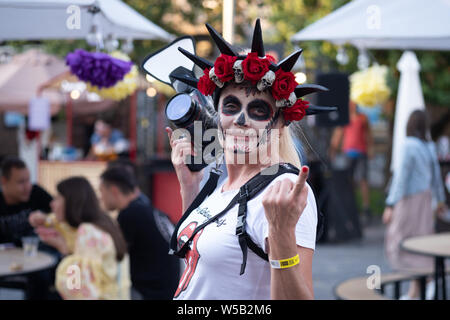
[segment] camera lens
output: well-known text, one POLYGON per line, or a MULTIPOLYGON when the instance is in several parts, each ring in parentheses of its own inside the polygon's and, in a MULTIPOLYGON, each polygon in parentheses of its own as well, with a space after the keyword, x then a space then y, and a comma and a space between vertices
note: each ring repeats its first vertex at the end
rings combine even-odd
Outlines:
POLYGON ((195 103, 188 94, 183 93, 174 96, 167 104, 166 109, 166 115, 168 119, 178 126, 182 126, 190 119, 193 114, 195 110, 195 103))

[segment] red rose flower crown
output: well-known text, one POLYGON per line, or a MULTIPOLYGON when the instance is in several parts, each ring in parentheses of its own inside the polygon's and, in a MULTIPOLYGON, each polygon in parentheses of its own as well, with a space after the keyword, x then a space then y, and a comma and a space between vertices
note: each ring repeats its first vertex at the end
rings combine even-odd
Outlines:
POLYGON ((251 82, 260 91, 269 90, 276 101, 276 107, 281 108, 286 122, 297 121, 301 120, 305 115, 309 115, 337 110, 333 107, 322 107, 310 105, 308 101, 301 99, 304 95, 320 91, 329 91, 324 87, 319 85, 307 84, 300 85, 295 81, 295 77, 291 70, 302 52, 301 48, 278 63, 271 55, 266 55, 263 44, 260 20, 257 19, 253 35, 251 50, 247 55, 239 55, 227 41, 213 28, 209 24, 205 25, 221 53, 213 64, 202 58, 192 54, 181 47, 177 48, 204 71, 203 76, 199 79, 183 77, 174 77, 179 80, 197 88, 203 95, 208 96, 219 93, 226 83, 232 81, 238 84, 246 80, 251 82))

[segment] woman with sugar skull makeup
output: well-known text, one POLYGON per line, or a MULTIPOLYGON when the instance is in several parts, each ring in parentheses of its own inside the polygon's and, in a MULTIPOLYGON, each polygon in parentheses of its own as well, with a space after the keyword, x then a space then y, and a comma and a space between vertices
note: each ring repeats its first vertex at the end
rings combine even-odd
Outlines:
POLYGON ((219 140, 223 148, 228 177, 219 184, 211 178, 203 189, 199 191, 199 184, 204 172, 191 172, 184 163, 186 156, 193 154, 192 144, 184 139, 173 139, 171 129, 167 128, 172 150, 172 160, 180 183, 184 215, 178 224, 172 238, 172 253, 185 258, 186 266, 175 295, 175 299, 310 299, 314 298, 312 278, 312 259, 315 247, 317 219, 316 201, 313 193, 306 181, 309 168, 301 165, 290 136, 289 125, 292 121, 300 121, 305 115, 330 110, 330 108, 313 106, 299 98, 307 94, 328 89, 315 85, 298 85, 290 71, 301 53, 301 49, 277 64, 274 58, 265 54, 259 20, 257 20, 253 37, 251 52, 247 54, 239 54, 211 26, 207 25, 208 30, 221 52, 214 65, 181 49, 179 50, 205 71, 200 79, 184 79, 191 84, 195 83, 199 91, 206 96, 212 95, 218 115, 219 140))

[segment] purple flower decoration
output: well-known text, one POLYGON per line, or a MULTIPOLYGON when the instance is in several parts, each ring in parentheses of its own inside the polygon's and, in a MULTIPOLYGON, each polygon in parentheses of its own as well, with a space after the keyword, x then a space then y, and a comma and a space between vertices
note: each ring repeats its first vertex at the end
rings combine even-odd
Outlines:
POLYGON ((70 66, 71 72, 77 76, 80 80, 88 82, 100 88, 106 88, 114 86, 119 81, 123 80, 124 76, 130 71, 133 63, 130 61, 126 61, 115 58, 105 53, 99 52, 90 52, 80 49, 78 49, 73 52, 68 54, 66 57, 66 64, 70 66))

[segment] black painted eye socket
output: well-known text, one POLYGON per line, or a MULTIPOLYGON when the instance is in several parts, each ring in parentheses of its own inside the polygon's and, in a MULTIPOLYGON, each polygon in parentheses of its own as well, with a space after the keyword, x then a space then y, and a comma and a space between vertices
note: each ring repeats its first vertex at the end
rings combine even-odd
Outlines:
POLYGON ((250 107, 252 108, 248 108, 248 112, 249 116, 253 116, 259 118, 266 118, 270 117, 270 110, 269 112, 266 108, 260 107, 250 107))
POLYGON ((249 117, 255 120, 261 121, 268 120, 270 119, 273 113, 272 107, 266 102, 263 100, 258 100, 260 99, 252 101, 248 104, 247 110, 249 117))
MULTIPOLYGON (((273 113, 273 109, 270 104, 266 101, 262 99, 256 99, 251 101, 247 106, 247 111, 248 117, 254 120, 261 121, 267 121, 272 117, 273 113)), ((232 95, 228 95, 223 99, 222 106, 222 113, 225 115, 235 115, 241 112, 242 108, 242 104, 240 100, 236 96, 232 95)))
POLYGON ((228 95, 230 96, 225 97, 222 104, 222 113, 226 115, 234 115, 240 112, 241 110, 241 104, 240 100, 236 97, 232 95, 228 95))
POLYGON ((230 103, 231 104, 223 105, 222 109, 222 113, 224 113, 226 115, 234 115, 240 112, 241 111, 241 107, 230 103))

